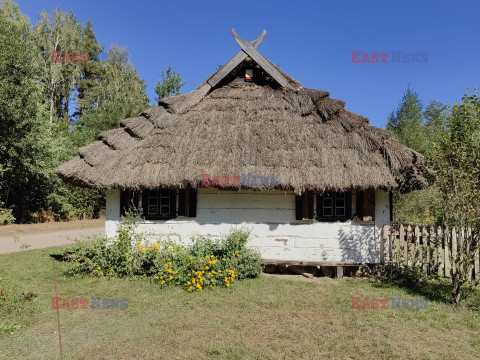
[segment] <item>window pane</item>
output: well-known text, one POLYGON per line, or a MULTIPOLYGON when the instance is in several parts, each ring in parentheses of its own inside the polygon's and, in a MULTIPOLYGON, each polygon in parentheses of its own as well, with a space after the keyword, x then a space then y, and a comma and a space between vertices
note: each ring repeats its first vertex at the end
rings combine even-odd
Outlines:
POLYGON ((149 215, 153 215, 157 214, 157 209, 159 208, 155 205, 149 205, 148 208, 148 213, 149 215))
POLYGON ((169 197, 170 193, 170 190, 168 189, 161 189, 160 192, 160 196, 163 197, 169 197))
POLYGON ((161 215, 169 215, 170 211, 170 207, 168 206, 161 206, 161 215))
POLYGON ((342 198, 336 198, 335 202, 335 206, 338 207, 344 207, 345 205, 345 200, 342 198))
POLYGON ((162 197, 161 200, 161 205, 165 205, 167 206, 169 205, 169 201, 170 201, 169 197, 162 197))
POLYGON ((332 216, 333 214, 333 209, 331 208, 324 208, 323 211, 323 216, 328 217, 328 216, 332 216))
POLYGON ((332 207, 333 205, 333 200, 330 198, 324 198, 323 201, 323 206, 326 207, 332 207))
POLYGON ((336 208, 336 213, 335 211, 336 216, 345 216, 345 208, 336 208))

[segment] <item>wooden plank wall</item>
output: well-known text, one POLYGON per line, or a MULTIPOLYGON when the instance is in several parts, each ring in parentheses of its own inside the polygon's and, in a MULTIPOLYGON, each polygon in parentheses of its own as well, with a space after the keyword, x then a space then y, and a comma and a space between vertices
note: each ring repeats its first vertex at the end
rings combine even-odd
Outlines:
POLYGON ((468 267, 468 279, 480 279, 480 240, 474 237, 471 230, 425 225, 415 225, 396 224, 384 226, 382 230, 382 264, 406 265, 418 268, 429 274, 437 274, 444 277, 450 277, 453 270, 460 266, 468 267), (465 259, 463 250, 472 248, 476 248, 470 259, 465 259))

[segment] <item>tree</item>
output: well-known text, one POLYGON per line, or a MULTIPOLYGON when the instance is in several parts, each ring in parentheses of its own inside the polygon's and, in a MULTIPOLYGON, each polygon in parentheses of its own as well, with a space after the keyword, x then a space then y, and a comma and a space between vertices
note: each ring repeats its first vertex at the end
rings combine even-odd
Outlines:
POLYGON ((76 52, 84 52, 83 29, 82 25, 76 21, 75 15, 71 12, 67 13, 59 9, 54 9, 51 18, 46 11, 41 11, 38 23, 34 26, 33 38, 38 47, 40 57, 38 58, 42 68, 40 75, 40 80, 44 87, 44 91, 48 98, 49 108, 49 120, 51 125, 55 119, 63 119, 65 125, 69 123, 69 107, 71 96, 71 92, 83 71, 83 65, 80 61, 76 63, 57 63, 52 60, 52 52, 58 52, 71 55, 76 52))
MULTIPOLYGON (((400 103, 396 111, 390 114, 387 124, 387 129, 392 131, 398 141, 424 155, 427 166, 432 166, 432 156, 436 143, 445 127, 445 117, 446 107, 437 102, 431 102, 424 113, 418 94, 408 87, 404 94, 400 103)), ((416 191, 406 194, 401 194, 396 191, 393 194, 393 201, 394 219, 398 221, 413 223, 436 224, 441 218, 441 211, 440 192, 435 185, 426 189, 416 191)))
POLYGON ((426 138, 422 131, 423 120, 422 111, 423 107, 419 98, 418 94, 408 87, 404 94, 399 106, 396 111, 391 113, 387 122, 387 130, 392 131, 397 139, 398 140, 405 145, 421 153, 424 153, 426 148, 426 138))
POLYGON ((451 268, 452 288, 452 302, 457 303, 466 298, 480 283, 479 278, 469 283, 467 274, 471 274, 474 257, 480 246, 480 208, 479 204, 480 194, 480 100, 477 93, 473 95, 466 94, 460 103, 455 105, 448 116, 446 129, 439 143, 435 156, 435 168, 438 176, 437 185, 441 191, 444 217, 444 224, 456 228, 458 232, 466 235, 458 244, 456 259, 450 254, 450 259, 456 266, 451 268))
POLYGON ((79 99, 79 116, 78 125, 75 130, 76 145, 81 146, 97 138, 99 132, 118 127, 121 120, 125 118, 136 116, 147 108, 149 100, 145 92, 145 82, 139 78, 138 73, 129 59, 130 55, 126 49, 113 45, 109 51, 108 61, 98 63, 101 67, 96 69, 98 77, 86 80, 80 83, 81 89, 81 99, 79 99))
POLYGON ((169 96, 176 95, 180 94, 180 89, 186 82, 181 82, 181 78, 179 73, 175 73, 175 71, 172 71, 171 66, 169 66, 165 73, 163 70, 161 73, 161 77, 162 81, 158 80, 157 84, 155 84, 155 91, 158 97, 156 100, 157 102, 161 99, 169 96))
POLYGON ((0 197, 7 207, 14 207, 15 217, 21 221, 25 218, 29 211, 36 208, 39 204, 45 201, 45 197, 51 189, 49 185, 49 173, 48 166, 55 149, 52 145, 51 130, 46 126, 43 115, 45 109, 41 106, 42 100, 42 90, 37 81, 38 69, 32 61, 37 55, 36 45, 31 41, 31 28, 27 18, 22 15, 17 5, 10 1, 3 1, 0 6, 0 162, 0 181, 2 185, 0 189, 0 197))

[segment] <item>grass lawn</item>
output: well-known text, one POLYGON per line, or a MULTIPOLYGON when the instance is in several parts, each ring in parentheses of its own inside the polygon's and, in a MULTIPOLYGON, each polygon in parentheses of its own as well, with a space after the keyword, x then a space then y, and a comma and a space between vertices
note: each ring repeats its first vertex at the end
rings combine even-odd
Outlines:
MULTIPOLYGON (((351 309, 351 297, 376 298, 420 298, 401 289, 363 279, 334 280, 327 278, 304 279, 300 276, 263 276, 258 279, 234 282, 231 288, 220 288, 200 293, 189 293, 182 289, 173 287, 162 289, 143 279, 112 279, 88 277, 65 277, 64 272, 71 264, 57 261, 57 272, 59 296, 65 298, 128 298, 128 308, 123 310, 60 310, 64 359, 312 359, 480 359, 480 312, 431 301, 427 310, 363 310, 351 309)), ((7 313, 0 307, 0 323, 18 324, 19 330, 0 333, 0 359, 59 359, 56 311, 51 309, 51 299, 54 293, 51 253, 57 253, 62 247, 0 255, 0 270, 3 277, 6 270, 18 286, 17 291, 31 291, 39 295, 26 303, 15 313, 7 313)))

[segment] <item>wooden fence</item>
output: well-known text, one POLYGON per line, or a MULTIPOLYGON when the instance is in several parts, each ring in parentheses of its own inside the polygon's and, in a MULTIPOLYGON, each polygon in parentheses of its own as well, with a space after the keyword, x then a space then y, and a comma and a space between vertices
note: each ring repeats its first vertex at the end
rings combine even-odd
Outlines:
POLYGON ((420 268, 428 274, 436 274, 446 277, 451 277, 451 269, 457 266, 464 266, 468 274, 468 279, 480 279, 479 245, 478 232, 473 235, 471 230, 441 227, 416 225, 393 224, 385 226, 382 230, 382 255, 384 264, 405 265, 420 268), (469 251, 475 247, 476 251, 469 251))

